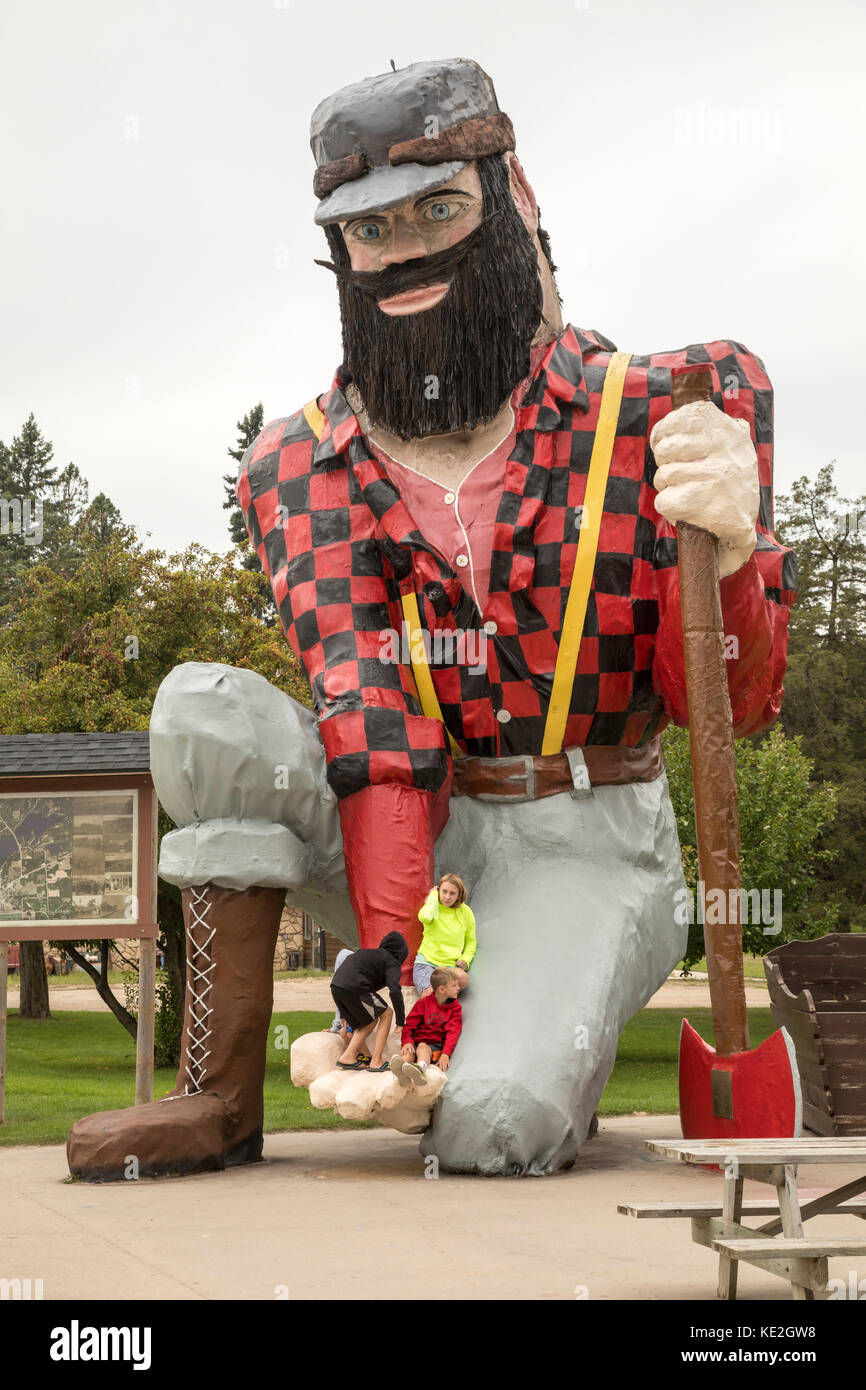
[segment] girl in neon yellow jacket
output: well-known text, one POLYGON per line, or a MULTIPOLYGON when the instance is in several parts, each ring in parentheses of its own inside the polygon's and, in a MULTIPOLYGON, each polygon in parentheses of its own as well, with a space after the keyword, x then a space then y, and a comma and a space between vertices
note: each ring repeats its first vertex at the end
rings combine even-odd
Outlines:
MULTIPOLYGON (((413 984, 421 997, 430 992, 430 975, 436 967, 456 967, 463 971, 467 971, 477 950, 474 914, 466 901, 466 885, 457 874, 445 873, 431 890, 417 915, 425 930, 413 967, 413 984)), ((461 988, 466 983, 464 975, 461 981, 461 988)))

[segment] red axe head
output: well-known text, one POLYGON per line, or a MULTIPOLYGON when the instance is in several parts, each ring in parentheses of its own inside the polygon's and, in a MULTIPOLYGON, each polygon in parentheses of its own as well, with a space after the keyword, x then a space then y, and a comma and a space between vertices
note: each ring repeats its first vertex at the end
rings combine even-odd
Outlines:
POLYGON ((777 1030, 757 1048, 722 1057, 683 1019, 680 1038, 679 1071, 680 1114, 683 1138, 748 1138, 795 1137, 802 1132, 802 1098, 793 1042, 785 1029, 777 1030))

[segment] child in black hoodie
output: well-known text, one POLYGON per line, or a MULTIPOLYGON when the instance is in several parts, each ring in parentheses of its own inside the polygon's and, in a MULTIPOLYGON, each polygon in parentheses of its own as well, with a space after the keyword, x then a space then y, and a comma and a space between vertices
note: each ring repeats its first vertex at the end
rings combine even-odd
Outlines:
POLYGON ((391 932, 382 938, 378 948, 357 950, 336 970, 332 980, 331 991, 337 1010, 354 1030, 336 1065, 343 1069, 385 1072, 388 1068, 383 1061, 384 1048, 395 1016, 398 1028, 405 1025, 405 1012, 400 984, 401 968, 408 955, 408 944, 399 932, 391 932), (376 1030, 372 1055, 368 1066, 357 1055, 374 1026, 376 1030), (387 986, 393 1005, 393 1011, 376 991, 387 986))

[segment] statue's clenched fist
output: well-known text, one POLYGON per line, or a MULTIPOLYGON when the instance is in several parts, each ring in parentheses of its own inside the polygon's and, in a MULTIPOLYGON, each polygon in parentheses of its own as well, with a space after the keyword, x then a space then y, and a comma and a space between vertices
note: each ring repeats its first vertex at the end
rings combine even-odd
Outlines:
POLYGON ((684 521, 709 531, 719 537, 719 571, 721 577, 736 571, 749 559, 756 544, 755 525, 759 508, 759 489, 756 454, 747 422, 727 415, 710 401, 696 401, 671 412, 654 427, 649 440, 658 466, 654 481, 657 511, 673 524, 684 521))

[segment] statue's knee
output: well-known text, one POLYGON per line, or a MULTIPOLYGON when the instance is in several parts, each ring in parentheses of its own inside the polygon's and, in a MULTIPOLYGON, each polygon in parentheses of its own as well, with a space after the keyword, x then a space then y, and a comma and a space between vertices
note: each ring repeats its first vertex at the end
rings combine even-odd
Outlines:
POLYGON ((285 824, 288 815, 297 833, 305 832, 324 785, 323 751, 315 736, 315 715, 255 672, 219 663, 189 662, 174 668, 159 686, 151 717, 151 767, 160 801, 179 826, 192 821, 246 819, 285 824), (292 787, 292 797, 287 799, 287 785, 292 787))
POLYGON ((252 683, 265 680, 254 673, 220 663, 188 662, 174 667, 160 684, 155 698, 151 719, 151 736, 159 738, 186 726, 206 729, 238 714, 247 702, 243 691, 252 683))
POLYGON ((216 746, 250 757, 269 752, 275 742, 300 743, 303 724, 316 721, 311 713, 256 672, 219 663, 187 662, 176 667, 165 677, 157 692, 150 721, 151 747, 158 757, 161 748, 177 751, 179 745, 216 746))

